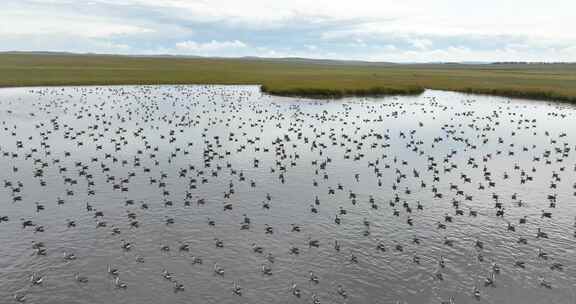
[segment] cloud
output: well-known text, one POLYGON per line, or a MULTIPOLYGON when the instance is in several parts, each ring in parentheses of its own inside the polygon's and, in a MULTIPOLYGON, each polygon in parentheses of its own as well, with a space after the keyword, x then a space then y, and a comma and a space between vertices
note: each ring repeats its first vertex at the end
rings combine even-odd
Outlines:
POLYGON ((382 0, 378 2, 370 0, 341 1, 335 6, 331 0, 243 0, 95 0, 87 1, 65 0, 3 0, 0 15, 0 50, 41 50, 135 54, 193 54, 207 56, 256 56, 277 57, 290 56, 320 58, 395 61, 445 61, 472 60, 476 61, 513 60, 576 61, 576 32, 572 31, 576 2, 565 0, 555 0, 554 4, 533 0, 488 0, 471 8, 469 3, 449 0, 422 1, 418 0, 382 0))
POLYGON ((248 47, 245 43, 238 40, 228 41, 217 41, 213 40, 208 42, 202 43, 189 40, 176 43, 176 49, 180 51, 192 53, 197 54, 207 54, 225 52, 233 51, 239 49, 244 49, 248 47))
POLYGON ((71 35, 96 38, 101 37, 107 37, 115 35, 130 35, 148 33, 154 32, 156 30, 121 20, 115 20, 102 16, 92 16, 81 13, 72 13, 60 11, 29 10, 22 8, 12 8, 8 7, 0 11, 0 34, 5 35, 71 35))
POLYGON ((433 44, 433 43, 431 40, 427 39, 420 39, 417 38, 413 39, 409 39, 408 42, 417 49, 421 50, 425 50, 430 48, 433 44))

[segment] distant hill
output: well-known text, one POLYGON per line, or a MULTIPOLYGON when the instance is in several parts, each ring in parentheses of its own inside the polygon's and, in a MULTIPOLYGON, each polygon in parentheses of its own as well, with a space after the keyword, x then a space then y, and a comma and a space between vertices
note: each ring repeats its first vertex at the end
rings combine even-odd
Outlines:
POLYGON ((257 57, 242 57, 237 59, 261 61, 283 62, 290 63, 318 64, 327 65, 343 65, 366 66, 390 66, 395 65, 398 63, 388 62, 377 62, 354 60, 345 60, 323 59, 315 59, 296 57, 275 58, 257 57))
POLYGON ((249 56, 245 57, 211 57, 191 55, 174 55, 168 54, 146 55, 135 55, 113 54, 81 53, 62 52, 38 51, 10 51, 8 52, 0 52, 0 54, 29 55, 36 55, 79 56, 115 56, 124 57, 147 58, 199 58, 225 60, 243 60, 250 61, 273 62, 298 63, 303 64, 337 65, 371 66, 387 66, 396 65, 396 63, 388 62, 377 62, 349 60, 316 59, 303 58, 297 57, 276 58, 258 57, 249 56))
POLYGON ((201 59, 234 60, 254 61, 263 62, 277 62, 307 64, 329 65, 340 66, 363 66, 382 67, 404 65, 498 65, 524 65, 547 64, 576 64, 576 62, 524 62, 520 61, 504 62, 477 61, 443 62, 439 61, 419 62, 404 62, 400 63, 376 61, 350 60, 326 59, 318 59, 298 57, 288 57, 278 58, 250 56, 242 57, 215 57, 192 55, 156 54, 139 55, 119 54, 82 53, 47 51, 8 51, 4 52, 0 52, 0 54, 27 55, 36 55, 75 56, 109 56, 141 58, 167 58, 184 59, 188 58, 201 59))

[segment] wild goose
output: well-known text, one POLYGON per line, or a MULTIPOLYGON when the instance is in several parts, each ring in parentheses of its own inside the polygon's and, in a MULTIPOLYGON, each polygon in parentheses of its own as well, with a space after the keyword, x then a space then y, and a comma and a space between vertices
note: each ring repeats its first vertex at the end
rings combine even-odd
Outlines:
POLYGON ((310 271, 309 274, 309 280, 314 283, 318 284, 319 283, 319 279, 317 275, 312 271, 310 271))
POLYGON ((85 276, 81 276, 78 271, 74 274, 74 278, 76 282, 81 283, 88 283, 88 278, 85 276))
POLYGON ((44 282, 45 276, 39 274, 35 272, 33 272, 30 277, 30 283, 33 285, 40 285, 44 282))
POLYGON ((299 298, 301 296, 301 292, 296 283, 292 282, 290 289, 293 296, 295 296, 299 298))
POLYGON ((242 289, 236 280, 235 282, 234 280, 233 285, 233 289, 232 289, 234 294, 240 296, 242 295, 242 289))
POLYGON ((114 282, 113 280, 114 286, 118 289, 125 289, 127 288, 127 284, 125 282, 121 281, 119 277, 115 277, 114 282))
POLYGON ((223 276, 224 274, 224 269, 222 267, 215 263, 213 269, 214 269, 214 273, 220 276, 223 276))
POLYGON ((347 293, 342 286, 343 285, 338 285, 337 288, 337 292, 341 297, 346 298, 348 297, 347 293))
POLYGON ((108 274, 115 276, 116 276, 120 273, 119 272, 117 268, 112 268, 110 264, 107 264, 107 270, 108 274))

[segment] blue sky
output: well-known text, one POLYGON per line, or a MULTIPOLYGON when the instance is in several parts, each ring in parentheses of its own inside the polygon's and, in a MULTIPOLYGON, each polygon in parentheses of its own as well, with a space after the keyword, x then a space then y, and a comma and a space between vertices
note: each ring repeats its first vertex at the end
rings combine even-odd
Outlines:
POLYGON ((93 0, 89 1, 69 0, 2 0, 0 12, 0 51, 58 51, 127 54, 166 54, 235 57, 239 56, 296 57, 406 62, 454 61, 576 61, 576 1, 560 0, 537 1, 531 0, 494 0, 474 1, 432 0, 339 0, 93 0))

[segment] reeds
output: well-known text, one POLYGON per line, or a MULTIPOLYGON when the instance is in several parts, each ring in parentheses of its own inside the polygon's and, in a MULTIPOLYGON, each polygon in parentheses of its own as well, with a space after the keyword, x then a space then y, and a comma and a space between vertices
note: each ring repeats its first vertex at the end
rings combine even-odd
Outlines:
POLYGON ((303 97, 323 99, 327 99, 340 98, 354 96, 377 96, 400 95, 417 95, 424 92, 424 88, 418 87, 397 88, 381 87, 376 87, 353 89, 342 89, 320 88, 313 88, 299 87, 284 89, 270 88, 269 86, 263 85, 261 87, 261 91, 272 95, 284 96, 303 97))

